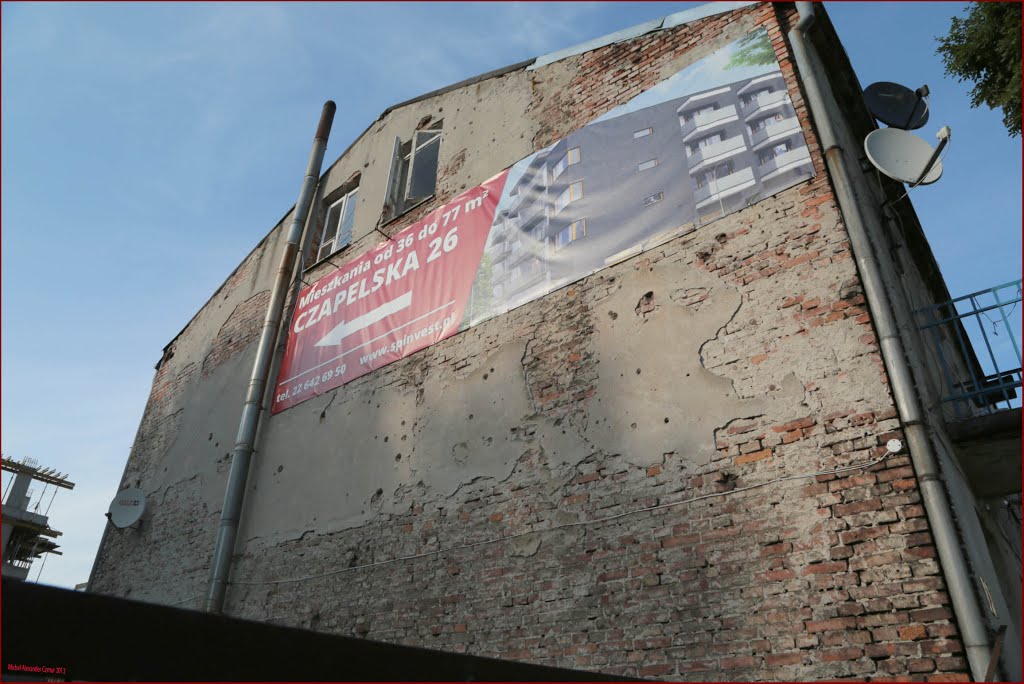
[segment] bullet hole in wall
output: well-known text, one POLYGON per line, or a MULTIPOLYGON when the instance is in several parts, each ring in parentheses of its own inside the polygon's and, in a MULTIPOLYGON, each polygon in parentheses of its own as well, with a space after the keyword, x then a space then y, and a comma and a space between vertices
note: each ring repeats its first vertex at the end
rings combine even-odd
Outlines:
POLYGON ((648 291, 640 298, 634 310, 637 315, 647 314, 653 311, 655 307, 653 300, 654 295, 653 291, 648 291))

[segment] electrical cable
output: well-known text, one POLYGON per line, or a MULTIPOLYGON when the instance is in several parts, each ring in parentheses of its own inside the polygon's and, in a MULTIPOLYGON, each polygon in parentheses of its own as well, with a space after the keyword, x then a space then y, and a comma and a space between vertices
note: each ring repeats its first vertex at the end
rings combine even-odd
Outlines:
POLYGON ((386 565, 495 544, 533 534, 541 534, 576 527, 584 527, 603 523, 638 514, 679 506, 714 497, 722 497, 741 492, 749 491, 785 481, 835 474, 872 467, 886 460, 893 453, 888 451, 885 455, 870 461, 829 470, 780 477, 764 482, 737 488, 724 492, 706 494, 679 501, 655 505, 599 518, 556 525, 544 529, 521 532, 494 539, 470 543, 354 566, 338 569, 319 574, 279 580, 253 581, 229 581, 229 584, 239 586, 256 586, 284 584, 305 581, 353 571, 386 565))

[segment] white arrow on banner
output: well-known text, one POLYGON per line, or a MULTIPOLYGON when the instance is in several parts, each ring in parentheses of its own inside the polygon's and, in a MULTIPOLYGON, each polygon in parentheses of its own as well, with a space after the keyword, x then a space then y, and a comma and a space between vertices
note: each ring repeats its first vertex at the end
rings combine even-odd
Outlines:
POLYGON ((412 292, 408 291, 402 295, 376 308, 349 321, 343 321, 331 330, 328 334, 314 345, 318 347, 337 345, 346 337, 373 324, 392 314, 407 308, 411 305, 412 292))

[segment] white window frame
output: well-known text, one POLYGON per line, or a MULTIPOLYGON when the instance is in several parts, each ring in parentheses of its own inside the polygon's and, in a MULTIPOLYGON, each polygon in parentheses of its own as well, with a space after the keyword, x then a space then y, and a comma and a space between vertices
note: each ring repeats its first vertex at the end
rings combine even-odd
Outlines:
POLYGON ((634 139, 638 139, 653 134, 653 127, 648 127, 643 129, 636 131, 632 134, 634 139))
MULTIPOLYGON (((416 163, 417 153, 437 141, 440 146, 443 133, 440 120, 434 127, 414 132, 412 138, 405 144, 396 136, 387 187, 386 205, 392 209, 387 220, 391 220, 403 214, 415 206, 434 196, 434 192, 424 196, 410 197, 416 163)), ((436 178, 437 168, 435 168, 435 193, 436 191, 436 178)))
POLYGON ((338 245, 339 232, 350 202, 355 202, 359 187, 356 186, 328 207, 325 216, 325 223, 316 261, 319 261, 351 244, 353 239, 353 234, 349 234, 347 242, 338 245), (331 215, 331 210, 340 204, 338 215, 337 224, 333 226, 327 225, 326 221, 331 215))
POLYGON ((655 158, 639 163, 637 167, 637 171, 640 172, 653 168, 659 165, 659 161, 658 158, 655 158))

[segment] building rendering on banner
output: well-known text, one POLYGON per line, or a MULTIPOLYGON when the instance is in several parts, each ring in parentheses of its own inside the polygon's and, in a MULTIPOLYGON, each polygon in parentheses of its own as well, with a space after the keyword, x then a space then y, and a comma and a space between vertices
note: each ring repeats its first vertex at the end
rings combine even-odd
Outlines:
POLYGON ((946 680, 1020 677, 1020 280, 954 299, 943 279, 903 186, 863 170, 863 139, 877 127, 823 5, 733 2, 707 5, 479 76, 388 108, 321 176, 308 221, 290 208, 165 349, 119 490, 137 487, 147 498, 141 525, 104 530, 87 591, 363 638, 622 676, 681 680, 772 680, 905 677, 946 680), (291 224, 307 224, 274 352, 234 547, 213 559, 242 409, 277 269, 291 224), (998 337, 976 323, 986 316, 1002 321, 998 337))
POLYGON ((644 240, 661 236, 671 236, 747 206, 813 175, 812 163, 780 70, 772 73, 653 105, 586 126, 535 156, 508 194, 512 199, 498 217, 492 239, 493 297, 526 302, 531 288, 543 290, 575 280, 583 262, 594 271, 644 240))

